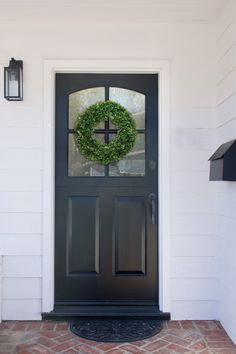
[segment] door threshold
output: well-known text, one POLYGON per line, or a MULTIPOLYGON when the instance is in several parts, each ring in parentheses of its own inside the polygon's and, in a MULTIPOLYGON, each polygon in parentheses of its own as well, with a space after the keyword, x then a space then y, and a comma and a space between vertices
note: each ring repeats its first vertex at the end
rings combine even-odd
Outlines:
POLYGON ((88 318, 86 317, 95 318, 132 318, 148 318, 164 320, 170 320, 170 312, 163 312, 159 310, 158 306, 99 306, 93 305, 95 306, 55 306, 53 311, 47 312, 42 313, 42 319, 49 320, 74 320, 77 318, 88 318))

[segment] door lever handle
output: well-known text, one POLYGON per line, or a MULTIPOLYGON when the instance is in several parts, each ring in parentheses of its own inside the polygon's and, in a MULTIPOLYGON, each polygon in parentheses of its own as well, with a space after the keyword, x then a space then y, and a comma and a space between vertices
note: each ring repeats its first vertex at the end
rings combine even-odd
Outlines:
POLYGON ((148 197, 150 206, 151 214, 151 220, 152 224, 155 224, 155 220, 156 208, 156 195, 154 193, 150 193, 148 197))

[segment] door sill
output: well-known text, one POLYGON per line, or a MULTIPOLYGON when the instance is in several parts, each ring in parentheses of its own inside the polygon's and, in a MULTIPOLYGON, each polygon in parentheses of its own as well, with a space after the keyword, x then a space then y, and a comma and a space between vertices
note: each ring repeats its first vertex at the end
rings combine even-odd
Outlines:
POLYGON ((53 311, 47 312, 42 313, 42 319, 51 320, 70 320, 78 318, 88 317, 95 318, 128 318, 132 317, 141 318, 148 318, 164 320, 170 320, 170 312, 163 312, 159 310, 158 306, 95 306, 55 306, 53 311))

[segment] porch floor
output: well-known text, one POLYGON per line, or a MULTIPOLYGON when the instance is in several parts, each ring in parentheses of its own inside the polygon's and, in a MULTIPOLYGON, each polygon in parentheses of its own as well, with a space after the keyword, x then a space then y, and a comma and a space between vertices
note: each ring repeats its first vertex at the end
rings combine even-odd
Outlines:
POLYGON ((5 321, 0 324, 0 354, 14 353, 21 354, 41 354, 62 353, 73 354, 77 353, 88 354, 124 354, 130 353, 134 354, 151 353, 165 354, 172 353, 200 353, 205 354, 216 353, 220 354, 229 353, 236 353, 236 347, 227 335, 218 321, 174 321, 164 322, 163 330, 158 334, 153 337, 148 339, 130 343, 100 343, 86 340, 71 333, 66 322, 42 321, 5 321))

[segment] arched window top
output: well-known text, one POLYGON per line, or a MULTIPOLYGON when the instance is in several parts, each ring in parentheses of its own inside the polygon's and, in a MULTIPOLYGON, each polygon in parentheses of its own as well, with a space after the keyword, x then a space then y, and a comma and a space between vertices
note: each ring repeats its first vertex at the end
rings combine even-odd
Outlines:
POLYGON ((100 101, 104 101, 105 99, 105 88, 103 87, 93 87, 95 88, 90 88, 81 90, 74 92, 69 95, 69 129, 73 129, 79 114, 81 113, 87 108, 91 105, 96 103, 100 101))
POLYGON ((137 129, 145 129, 145 95, 139 92, 132 90, 124 88, 118 87, 109 87, 108 94, 105 98, 105 87, 94 87, 90 88, 81 90, 74 92, 69 95, 69 129, 73 129, 78 115, 91 105, 97 102, 102 101, 109 99, 114 101, 120 104, 126 108, 130 112, 131 112, 136 122, 137 129))
POLYGON ((114 101, 120 104, 126 108, 129 112, 131 112, 136 122, 137 129, 145 129, 145 95, 139 92, 128 89, 126 89, 118 87, 110 87, 109 90, 109 99, 114 101))

